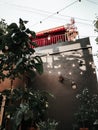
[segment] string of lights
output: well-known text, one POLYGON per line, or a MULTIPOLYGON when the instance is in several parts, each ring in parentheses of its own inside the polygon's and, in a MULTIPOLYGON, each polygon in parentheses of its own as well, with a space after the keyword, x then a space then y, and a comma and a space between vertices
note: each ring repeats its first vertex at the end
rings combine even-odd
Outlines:
MULTIPOLYGON (((49 15, 45 18, 40 21, 40 23, 41 23, 46 20, 55 15, 60 13, 62 11, 73 5, 79 1, 77 0, 75 1, 61 9, 56 12, 53 13, 49 15)), ((34 24, 33 25, 33 26, 37 24, 39 24, 39 22, 38 22, 34 24)))
POLYGON ((73 5, 79 1, 77 0, 68 5, 56 12, 58 14, 62 11, 73 5))
MULTIPOLYGON (((77 0, 75 1, 61 9, 49 15, 45 18, 40 21, 40 23, 41 23, 46 20, 52 17, 53 16, 58 14, 62 11, 73 5, 79 1, 77 0)), ((39 24, 39 22, 38 22, 33 25, 33 26, 37 24, 39 24)))
MULTIPOLYGON (((60 20, 66 21, 66 17, 71 18, 73 17, 71 16, 61 15, 60 12, 64 10, 66 8, 67 8, 72 5, 76 3, 77 2, 79 1, 75 1, 73 2, 67 6, 54 13, 53 13, 46 11, 38 9, 27 7, 29 6, 23 6, 11 3, 10 4, 6 2, 6 4, 10 5, 11 6, 15 6, 13 7, 19 8, 24 11, 31 13, 38 14, 42 16, 43 15, 44 16, 48 16, 42 20, 41 21, 34 24, 33 25, 33 26, 38 24, 41 23, 49 18, 60 20), (54 15, 59 14, 56 16, 54 15), (56 17, 53 17, 54 16, 56 17)), ((85 19, 83 19, 78 17, 74 17, 75 19, 85 21, 88 22, 86 21, 90 22, 94 22, 93 21, 85 19)), ((88 23, 84 23, 83 21, 83 23, 81 22, 80 24, 85 24, 91 26, 89 25, 93 26, 92 25, 88 23)), ((77 23, 79 23, 78 21, 77 23)))
MULTIPOLYGON (((68 18, 72 18, 72 16, 62 15, 62 14, 58 13, 58 15, 54 17, 52 17, 54 15, 57 14, 57 13, 54 13, 53 15, 51 12, 45 11, 44 10, 34 9, 33 10, 27 10, 27 8, 26 9, 24 9, 24 11, 27 11, 35 14, 35 13, 38 14, 42 16, 43 15, 43 16, 47 16, 47 14, 52 14, 52 15, 50 15, 41 21, 40 21, 40 23, 42 23, 42 21, 43 21, 48 18, 57 19, 57 20, 63 20, 66 21, 66 17, 68 17, 68 18), (58 16, 61 16, 61 17, 58 16), (62 17, 62 18, 61 17, 62 17)), ((83 18, 75 17, 74 18, 82 21, 91 22, 93 23, 93 21, 92 20, 84 19, 83 18)), ((88 24, 88 25, 92 25, 88 23, 85 23, 83 22, 83 23, 81 22, 82 24, 86 24, 87 25, 88 24)), ((39 23, 39 22, 38 22, 39 23)), ((78 22, 79 23, 79 22, 78 22)))
MULTIPOLYGON (((71 18, 72 18, 72 16, 69 16, 60 14, 60 12, 71 6, 77 2, 79 1, 77 0, 75 1, 70 4, 59 10, 54 13, 53 13, 46 11, 38 9, 27 7, 29 6, 23 6, 11 3, 10 5, 13 6, 17 7, 24 11, 31 13, 38 14, 42 16, 42 15, 45 16, 47 16, 41 20, 38 22, 37 22, 31 26, 35 26, 35 25, 43 23, 44 21, 50 18, 52 19, 56 19, 62 21, 60 20, 66 21, 66 17, 71 18)), ((78 20, 84 21, 86 22, 81 22, 77 21, 76 23, 83 24, 90 26, 93 26, 93 21, 92 20, 84 19, 78 17, 74 17, 74 18, 78 20), (91 23, 86 23, 89 22, 91 23)), ((6 4, 10 4, 8 3, 6 2, 6 4)))
MULTIPOLYGON (((51 12, 38 9, 27 6, 20 5, 14 4, 11 2, 12 3, 7 2, 3 2, 0 4, 4 4, 9 5, 13 7, 14 6, 15 7, 19 7, 17 8, 24 9, 22 8, 26 9, 26 11, 32 11, 30 12, 36 11, 40 13, 40 12, 48 14, 51 13, 51 12), (29 9, 30 10, 28 10, 28 9, 29 9)), ((74 2, 68 5, 68 7, 72 5, 71 4, 74 4, 74 2)), ((62 11, 65 7, 61 9, 62 11)), ((59 12, 58 10, 57 12, 59 12)), ((66 7, 67 9, 67 6, 66 7)))

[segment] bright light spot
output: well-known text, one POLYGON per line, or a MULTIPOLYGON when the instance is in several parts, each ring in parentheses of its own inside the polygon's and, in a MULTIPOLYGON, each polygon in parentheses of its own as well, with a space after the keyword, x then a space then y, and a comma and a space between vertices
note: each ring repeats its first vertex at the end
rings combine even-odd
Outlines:
POLYGON ((47 65, 47 69, 48 68, 51 66, 47 65))
POLYGON ((50 74, 53 72, 49 71, 50 74))
POLYGON ((50 36, 48 36, 48 40, 50 40, 50 36))
POLYGON ((70 73, 69 71, 69 75, 72 75, 71 71, 70 73))
POLYGON ((93 62, 89 62, 89 65, 93 64, 91 63, 93 62))
POLYGON ((58 74, 59 75, 62 73, 59 71, 58 74))
POLYGON ((72 89, 76 89, 77 88, 75 84, 74 86, 73 84, 72 89))
POLYGON ((61 63, 60 65, 57 66, 60 67, 61 67, 61 63))
POLYGON ((80 72, 81 76, 83 73, 84 72, 80 72))
POLYGON ((72 64, 72 67, 75 67, 75 64, 72 64))

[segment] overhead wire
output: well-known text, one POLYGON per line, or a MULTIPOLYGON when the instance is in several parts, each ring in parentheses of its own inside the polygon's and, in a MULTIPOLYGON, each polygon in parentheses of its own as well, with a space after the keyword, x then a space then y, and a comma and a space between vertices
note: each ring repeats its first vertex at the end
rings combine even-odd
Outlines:
MULTIPOLYGON (((92 20, 84 19, 85 18, 73 17, 76 19, 89 22, 94 22, 92 20)), ((72 16, 65 15, 59 14, 61 17, 70 17, 71 19, 72 16)))
MULTIPOLYGON (((73 5, 79 1, 77 0, 75 1, 61 9, 49 15, 45 18, 40 21, 41 24, 43 20, 44 21, 55 15, 60 13, 62 11, 73 5)), ((39 24, 39 22, 38 22, 34 24, 33 25, 33 26, 37 24, 39 24)))
MULTIPOLYGON (((77 2, 79 1, 77 0, 73 2, 67 6, 63 8, 56 12, 49 15, 45 18, 40 21, 40 23, 41 23, 49 18, 51 18, 53 16, 57 14, 60 16, 64 17, 68 17, 72 18, 72 16, 61 15, 60 12, 71 6, 77 2)), ((74 18, 88 22, 86 21, 91 22, 93 23, 93 21, 91 20, 84 19, 76 17, 74 17, 74 18)), ((93 24, 86 23, 82 22, 78 22, 76 23, 85 24, 91 26, 93 26, 93 24)), ((33 26, 39 24, 39 22, 38 22, 34 24, 33 25, 33 26)), ((60 18, 59 18, 57 19, 62 19, 60 18)), ((64 18, 63 20, 65 20, 64 18)), ((55 17, 53 17, 53 18, 54 18, 55 17)))
MULTIPOLYGON (((45 18, 44 19, 50 18, 49 17, 52 17, 52 15, 58 14, 59 16, 61 16, 61 17, 68 17, 71 18, 72 16, 66 16, 66 15, 62 15, 59 13, 66 8, 74 4, 74 3, 76 3, 77 1, 74 1, 74 2, 54 13, 52 13, 48 11, 40 10, 41 9, 31 8, 27 6, 21 6, 21 5, 14 4, 12 3, 10 5, 23 9, 24 11, 31 12, 31 13, 35 13, 40 15, 47 15, 47 14, 51 14, 49 15, 45 18), (27 8, 29 8, 27 9, 27 8), (30 9, 32 9, 30 10, 30 9), (43 14, 43 13, 45 13, 43 14), (29 10, 28 9, 29 9, 29 10)), ((76 19, 85 21, 92 22, 91 20, 83 19, 78 17, 74 17, 76 19)), ((65 20, 65 19, 57 18, 57 17, 53 17, 54 19, 58 19, 58 20, 65 20)), ((6 2, 6 4, 10 4, 6 2)), ((40 21, 40 24, 42 20, 40 21)), ((84 24, 84 23, 83 24, 84 24)))
MULTIPOLYGON (((49 12, 49 11, 42 10, 34 8, 31 8, 31 11, 30 8, 31 7, 18 5, 15 4, 11 4, 14 5, 16 7, 23 9, 25 10, 23 11, 29 11, 27 12, 35 13, 40 15, 45 15, 50 14, 48 17, 52 15, 53 14, 53 15, 56 14, 57 14, 62 17, 67 17, 71 18, 73 16, 61 15, 60 12, 65 8, 63 8, 60 10, 54 13, 49 12), (28 7, 29 9, 29 10, 27 9, 28 7), (45 14, 43 14, 43 13, 44 13, 45 14)), ((74 18, 85 21, 91 22, 93 21, 89 20, 77 17, 74 17, 74 18)), ((52 17, 55 19, 57 17, 52 17)), ((62 18, 58 18, 56 19, 60 19, 62 18)), ((69 6, 68 4, 67 8, 69 6)), ((70 5, 71 5, 71 4, 70 3, 70 5)), ((64 20, 65 20, 65 19, 64 18, 64 20)))
POLYGON ((96 5, 98 5, 98 3, 91 0, 85 0, 96 5))
MULTIPOLYGON (((38 22, 34 24, 33 25, 33 26, 43 22, 44 21, 50 18, 54 19, 63 20, 65 21, 66 20, 65 17, 73 18, 71 17, 73 16, 68 16, 60 14, 60 12, 75 4, 75 3, 79 1, 77 0, 73 2, 61 9, 53 13, 46 11, 38 9, 33 8, 32 7, 30 11, 30 7, 26 6, 17 5, 12 3, 10 5, 23 9, 24 11, 28 11, 29 12, 38 14, 42 16, 43 15, 44 16, 48 16, 44 18, 38 22), (49 14, 51 15, 48 15, 49 14), (53 17, 54 16, 56 17, 53 17), (59 17, 60 16, 62 17, 59 17)), ((76 19, 88 22, 92 22, 93 24, 93 21, 85 19, 84 19, 77 17, 73 17, 76 19)), ((91 25, 92 24, 81 22, 76 22, 78 23, 87 25, 91 25)), ((5 3, 8 4, 10 3, 5 3)))

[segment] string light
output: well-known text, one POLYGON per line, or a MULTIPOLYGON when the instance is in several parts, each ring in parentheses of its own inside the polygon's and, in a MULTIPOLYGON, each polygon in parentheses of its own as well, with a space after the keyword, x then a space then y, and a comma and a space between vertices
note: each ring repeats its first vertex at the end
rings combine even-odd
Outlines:
MULTIPOLYGON (((67 6, 59 10, 54 13, 53 13, 46 11, 34 8, 32 8, 28 6, 24 6, 11 3, 3 3, 5 4, 16 7, 17 9, 17 7, 24 11, 26 11, 26 13, 29 12, 30 14, 30 12, 35 14, 46 15, 51 14, 45 18, 46 21, 46 19, 51 17, 53 18, 57 18, 56 17, 52 17, 53 15, 57 15, 55 14, 61 15, 60 12, 73 5, 77 2, 80 2, 82 0, 77 0, 73 2, 67 6)), ((82 18, 75 17, 75 19, 77 19, 85 21, 90 21, 93 22, 91 20, 81 19, 82 18)), ((44 18, 42 21, 41 19, 41 21, 36 23, 36 24, 32 25, 33 27, 35 25, 43 22, 44 20, 44 18)), ((92 0, 88 0, 86 1, 91 2, 97 5, 98 3, 96 2, 90 1, 92 0)), ((73 16, 64 16, 62 15, 64 18, 69 17, 71 18, 73 16)), ((61 20, 61 18, 59 18, 57 19, 61 20)), ((66 20, 64 19, 63 19, 64 21, 66 20)))
POLYGON ((42 22, 43 21, 40 21, 40 25, 42 22))
MULTIPOLYGON (((40 21, 41 24, 42 22, 43 21, 44 21, 52 17, 57 14, 58 14, 62 11, 73 5, 77 2, 79 1, 77 0, 75 1, 61 9, 60 10, 49 15, 45 18, 40 21)), ((35 23, 33 26, 36 25, 35 23)))

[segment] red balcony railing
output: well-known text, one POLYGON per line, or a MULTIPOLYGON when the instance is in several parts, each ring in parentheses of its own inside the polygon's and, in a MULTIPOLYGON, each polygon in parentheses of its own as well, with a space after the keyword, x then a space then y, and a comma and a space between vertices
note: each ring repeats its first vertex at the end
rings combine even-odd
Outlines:
POLYGON ((33 42, 34 42, 39 46, 45 46, 53 44, 56 44, 58 42, 65 42, 67 40, 65 34, 59 34, 61 35, 49 36, 45 38, 41 38, 33 40, 33 42))
POLYGON ((67 32, 64 34, 54 35, 50 35, 44 38, 39 38, 33 39, 33 43, 34 41, 39 47, 44 46, 45 46, 58 43, 61 42, 70 41, 74 41, 78 35, 78 32, 76 31, 72 32, 67 32))

